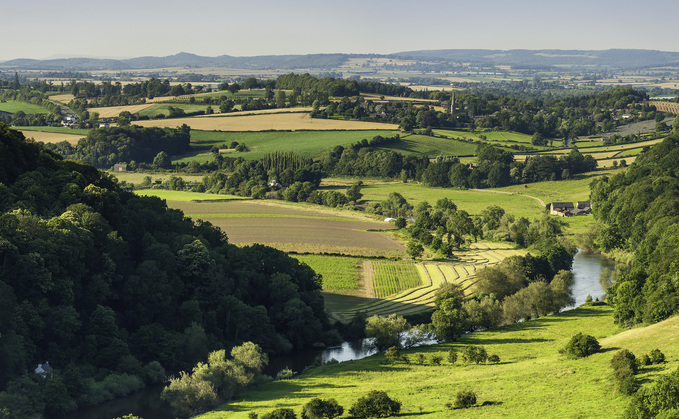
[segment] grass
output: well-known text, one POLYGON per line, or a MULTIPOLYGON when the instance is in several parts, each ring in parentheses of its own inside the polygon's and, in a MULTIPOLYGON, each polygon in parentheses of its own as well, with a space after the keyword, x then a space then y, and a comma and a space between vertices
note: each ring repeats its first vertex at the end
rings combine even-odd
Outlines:
POLYGON ((449 156, 470 155, 474 155, 476 152, 477 145, 472 143, 451 139, 413 134, 401 136, 401 142, 386 145, 378 148, 399 152, 405 155, 423 155, 431 157, 435 157, 439 155, 449 156))
MULTIPOLYGON (((371 139, 378 135, 393 135, 392 131, 367 130, 351 131, 307 131, 285 132, 278 131, 268 132, 224 132, 191 130, 191 140, 194 145, 207 146, 219 146, 223 144, 229 144, 233 141, 245 144, 250 151, 229 153, 229 157, 242 157, 246 159, 259 159, 270 153, 277 152, 293 152, 306 157, 317 157, 330 151, 333 147, 338 145, 347 146, 363 139, 371 139)), ((207 154, 189 157, 178 160, 183 162, 201 158, 212 159, 212 155, 207 154)))
POLYGON ((48 126, 16 126, 12 128, 14 129, 24 131, 24 130, 31 131, 71 134, 81 135, 86 136, 90 130, 88 129, 79 129, 60 126, 46 127, 48 126))
POLYGON ((6 102, 0 102, 0 112, 16 113, 22 111, 26 114, 47 114, 48 110, 43 107, 29 103, 18 101, 8 101, 6 102))
POLYGON ((130 171, 126 172, 115 172, 109 171, 108 173, 119 179, 119 180, 138 185, 143 182, 144 178, 148 176, 153 180, 159 180, 164 181, 168 179, 172 176, 180 177, 187 182, 201 182, 204 176, 204 175, 187 174, 183 173, 153 172, 134 172, 130 171))
POLYGON ((421 279, 414 263, 408 262, 398 262, 372 261, 373 277, 373 288, 375 297, 380 298, 386 297, 392 295, 410 288, 416 287, 421 284, 421 279))
MULTIPOLYGON (((178 108, 183 110, 188 113, 191 112, 202 111, 206 111, 208 105, 204 104, 174 103, 163 103, 161 104, 155 104, 149 107, 147 107, 139 111, 140 116, 147 116, 152 117, 156 115, 162 114, 167 117, 170 113, 169 111, 169 107, 178 108)), ((218 106, 213 105, 212 108, 218 110, 218 106)))
POLYGON ((465 190, 450 188, 435 188, 416 183, 385 182, 385 183, 365 185, 361 190, 364 200, 368 202, 380 202, 386 200, 390 193, 397 192, 404 196, 410 204, 414 206, 423 201, 428 201, 432 206, 438 199, 449 198, 457 205, 459 209, 464 210, 471 214, 479 214, 490 205, 498 205, 504 208, 506 212, 517 216, 534 217, 541 213, 543 209, 538 202, 525 196, 518 195, 502 195, 490 193, 485 191, 465 190))
POLYGON ((349 257, 310 255, 291 255, 296 259, 308 265, 317 273, 323 277, 323 291, 344 292, 357 290, 359 283, 359 277, 358 266, 360 259, 349 257))
POLYGON ((426 365, 384 364, 384 355, 378 354, 365 359, 315 368, 293 380, 271 382, 243 394, 233 401, 200 417, 206 419, 245 419, 250 411, 261 415, 279 407, 290 407, 299 415, 302 406, 312 398, 334 398, 347 409, 361 396, 374 389, 387 391, 390 396, 402 402, 402 416, 415 416, 431 419, 455 417, 472 418, 480 417, 541 418, 592 417, 612 418, 620 416, 630 399, 614 392, 613 374, 609 362, 615 351, 626 347, 639 356, 657 347, 665 353, 669 362, 658 366, 644 367, 638 376, 644 384, 677 367, 679 354, 679 316, 655 325, 623 332, 613 323, 611 307, 605 306, 584 306, 577 309, 531 321, 519 323, 492 330, 468 334, 455 342, 401 351, 412 358, 421 352, 428 359, 436 353, 445 359, 441 366, 426 365), (584 359, 569 359, 557 352, 578 331, 595 336, 602 345, 602 351, 584 359), (489 354, 497 354, 502 362, 495 365, 465 365, 459 361, 454 366, 447 362, 446 355, 450 349, 460 352, 469 344, 483 346, 489 354), (469 409, 450 411, 443 406, 453 400, 457 392, 466 389, 474 390, 479 398, 477 406, 469 409))
POLYGON ((231 195, 209 194, 183 191, 176 191, 160 189, 146 189, 142 190, 136 190, 135 193, 141 196, 155 196, 165 200, 172 201, 186 202, 195 201, 215 201, 240 200, 244 199, 244 198, 231 195))

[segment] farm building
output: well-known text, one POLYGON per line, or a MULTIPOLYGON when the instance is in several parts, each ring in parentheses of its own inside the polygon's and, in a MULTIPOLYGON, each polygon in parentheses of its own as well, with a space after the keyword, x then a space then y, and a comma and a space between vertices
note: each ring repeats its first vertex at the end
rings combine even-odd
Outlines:
POLYGON ((114 172, 123 172, 127 171, 127 164, 114 164, 113 169, 114 172))
POLYGON ((566 217, 572 216, 587 215, 591 213, 591 206, 590 201, 578 201, 576 205, 573 205, 573 203, 567 202, 553 202, 546 205, 546 207, 549 211, 551 215, 566 217))

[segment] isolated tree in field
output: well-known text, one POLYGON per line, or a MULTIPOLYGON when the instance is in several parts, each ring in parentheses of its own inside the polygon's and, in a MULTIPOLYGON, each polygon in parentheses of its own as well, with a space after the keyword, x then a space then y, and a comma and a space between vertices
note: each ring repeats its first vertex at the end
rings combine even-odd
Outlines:
POLYGON ((361 188, 359 184, 354 184, 347 189, 346 194, 347 198, 354 203, 361 199, 363 195, 361 192, 361 188))
POLYGON ((359 398, 349 410, 349 414, 353 417, 358 418, 388 417, 393 416, 399 413, 401 408, 401 402, 392 399, 383 391, 372 390, 365 396, 359 398))
POLYGON ((578 358, 589 356, 599 351, 600 346, 596 338, 590 335, 586 335, 581 332, 579 332, 571 338, 567 344, 562 350, 565 353, 570 356, 578 358))
POLYGON ((344 411, 343 407, 337 403, 336 399, 326 399, 314 398, 304 405, 301 414, 302 419, 333 419, 342 415, 344 411))
POLYGON ((118 117, 118 121, 117 121, 119 126, 129 126, 132 120, 132 114, 128 111, 124 111, 120 113, 118 117))
POLYGON ((453 341, 464 332, 468 329, 467 318, 467 314, 463 308, 463 293, 458 285, 449 283, 442 286, 437 293, 435 300, 435 305, 436 309, 432 315, 432 325, 438 338, 444 340, 453 341))
POLYGON ((365 333, 367 337, 375 338, 373 345, 380 351, 393 346, 399 348, 401 347, 400 334, 410 329, 410 326, 404 317, 393 314, 387 317, 375 316, 369 317, 366 321, 365 333))
POLYGON ((455 404, 454 404, 456 408, 468 408, 474 406, 477 402, 477 397, 476 393, 470 390, 462 391, 457 393, 456 398, 455 404))
POLYGON ((414 259, 415 259, 421 256, 424 250, 424 248, 421 243, 413 239, 412 239, 408 241, 406 246, 408 254, 414 259))

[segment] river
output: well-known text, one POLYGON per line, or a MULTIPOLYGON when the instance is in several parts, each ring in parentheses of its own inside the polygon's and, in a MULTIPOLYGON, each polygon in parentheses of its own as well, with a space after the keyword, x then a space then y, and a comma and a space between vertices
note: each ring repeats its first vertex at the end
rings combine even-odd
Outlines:
MULTIPOLYGON (((132 395, 95 406, 85 407, 71 414, 70 419, 110 419, 132 413, 145 419, 164 419, 173 417, 168 404, 160 400, 159 396, 164 385, 150 387, 132 395)), ((293 354, 272 358, 265 372, 270 375, 275 377, 277 372, 286 367, 296 372, 300 372, 314 361, 319 354, 324 362, 334 359, 341 362, 351 360, 359 359, 372 355, 376 352, 362 341, 357 342, 345 342, 341 345, 323 350, 308 350, 298 351, 293 354)), ((591 295, 592 299, 602 299, 604 293, 599 282, 601 271, 605 268, 613 268, 613 262, 606 258, 597 254, 578 251, 574 258, 572 270, 574 276, 573 295, 576 303, 565 310, 576 308, 585 302, 587 295, 591 295)))

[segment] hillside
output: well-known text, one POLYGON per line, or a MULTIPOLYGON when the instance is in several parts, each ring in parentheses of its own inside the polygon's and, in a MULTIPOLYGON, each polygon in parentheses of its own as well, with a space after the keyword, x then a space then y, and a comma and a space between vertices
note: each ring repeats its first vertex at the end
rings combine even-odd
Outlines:
POLYGON ((657 348, 664 352, 669 363, 642 368, 639 376, 644 385, 669 371, 677 369, 679 353, 679 316, 648 327, 621 332, 613 323, 612 310, 609 306, 583 306, 577 309, 532 321, 506 326, 498 329, 466 335, 458 342, 402 351, 413 359, 416 353, 424 353, 427 359, 437 352, 445 359, 441 366, 433 366, 428 360, 425 365, 385 364, 383 355, 376 355, 366 359, 319 367, 292 380, 270 383, 215 411, 205 414, 200 418, 246 418, 249 411, 261 414, 278 407, 289 407, 299 413, 302 405, 313 397, 334 398, 347 409, 359 397, 371 389, 383 390, 403 403, 402 415, 420 415, 425 418, 474 417, 534 417, 549 418, 578 417, 619 417, 631 398, 614 393, 613 372, 609 364, 612 355, 619 349, 628 348, 638 356, 657 348), (569 359, 558 353, 572 335, 580 331, 595 336, 602 345, 602 351, 584 359, 569 359), (464 365, 460 360, 454 366, 446 361, 447 352, 452 349, 458 352, 470 344, 483 346, 489 354, 497 354, 501 361, 498 365, 464 365), (444 407, 446 402, 453 401, 457 391, 471 389, 477 393, 479 406, 471 409, 450 411, 444 407))

